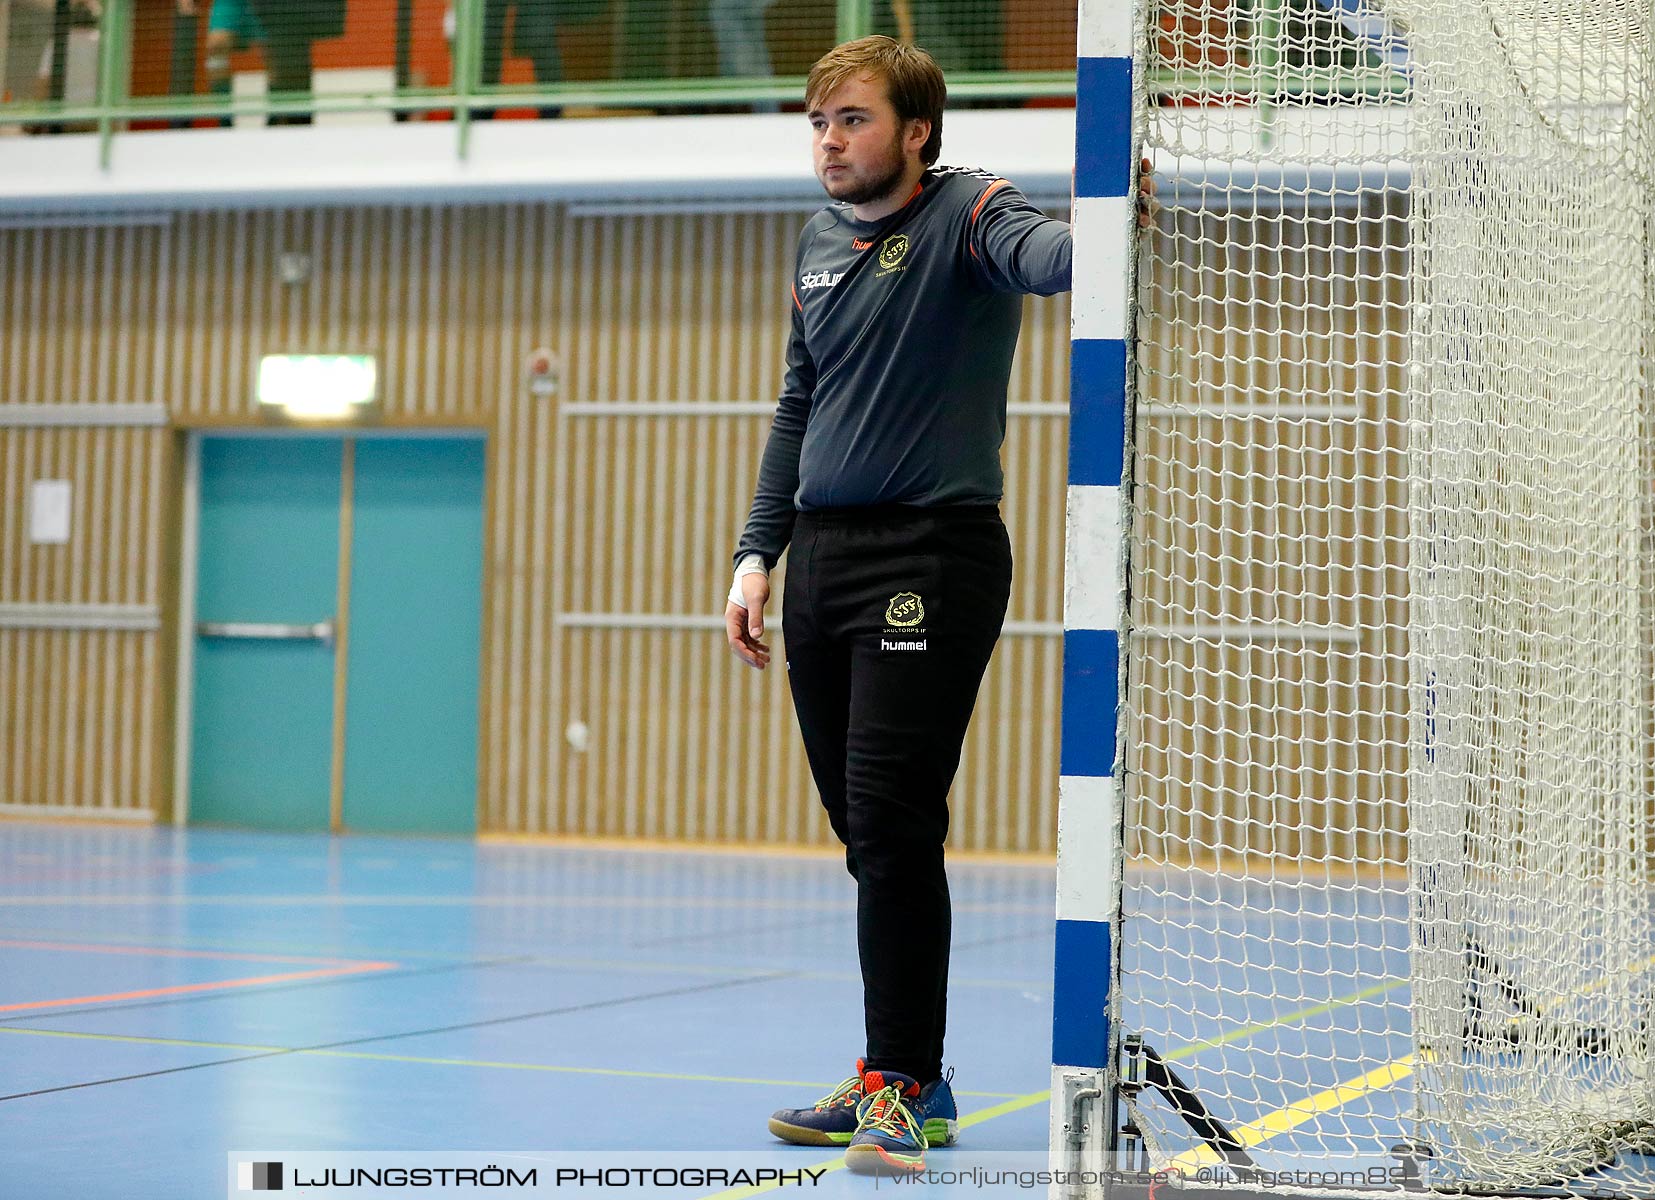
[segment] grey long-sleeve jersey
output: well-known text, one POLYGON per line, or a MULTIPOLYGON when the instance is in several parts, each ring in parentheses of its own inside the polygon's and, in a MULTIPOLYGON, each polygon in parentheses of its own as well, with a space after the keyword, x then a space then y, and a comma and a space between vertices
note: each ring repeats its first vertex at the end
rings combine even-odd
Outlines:
POLYGON ((1008 381, 1021 319, 1023 293, 1054 294, 1071 286, 1070 226, 1043 216, 1007 181, 981 171, 947 167, 929 169, 904 207, 877 222, 858 222, 848 204, 834 204, 810 219, 799 238, 784 384, 763 456, 752 507, 734 559, 757 553, 767 568, 774 566, 791 538, 796 511, 898 504, 929 506, 998 503, 1004 486, 999 451, 1004 438, 1008 381))

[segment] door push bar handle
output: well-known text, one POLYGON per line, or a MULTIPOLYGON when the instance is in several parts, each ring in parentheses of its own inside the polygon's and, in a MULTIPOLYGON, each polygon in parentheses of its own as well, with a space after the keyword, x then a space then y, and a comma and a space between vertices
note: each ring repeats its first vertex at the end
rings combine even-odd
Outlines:
POLYGON ((230 622, 200 622, 197 627, 199 635, 203 637, 235 639, 317 641, 329 644, 333 639, 335 630, 334 622, 330 620, 309 624, 230 622))

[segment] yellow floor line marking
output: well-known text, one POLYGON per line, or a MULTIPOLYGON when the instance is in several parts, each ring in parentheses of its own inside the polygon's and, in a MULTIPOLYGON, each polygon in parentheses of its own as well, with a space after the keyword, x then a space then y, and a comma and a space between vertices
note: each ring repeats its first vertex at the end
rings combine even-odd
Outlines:
MULTIPOLYGON (((407 1063, 411 1064, 532 1071, 566 1074, 704 1083, 716 1083, 802 1089, 825 1093, 835 1085, 822 1082, 657 1072, 611 1068, 582 1067, 562 1065, 405 1055, 320 1048, 296 1048, 274 1045, 246 1044, 29 1028, 0 1024, 0 1033, 193 1048, 407 1063)), ((984 1099, 1004 1099, 1012 1094, 997 1092, 962 1092, 958 1095, 984 1099)))
POLYGON ((1261 1024, 1241 1027, 1205 1041, 1184 1046, 1166 1056, 1169 1061, 1177 1061, 1248 1038, 1270 1029, 1303 1023, 1313 1017, 1326 1014, 1407 985, 1406 979, 1390 979, 1336 999, 1281 1015, 1261 1024))
MULTIPOLYGON (((1010 1098, 999 1104, 962 1117, 959 1121, 960 1128, 969 1128, 993 1119, 1040 1104, 1050 1102, 1050 1089, 1040 1091, 1010 1098)), ((964 1096, 972 1094, 963 1091, 956 1094, 964 1096)))
MULTIPOLYGON (((1334 1111, 1357 1099, 1392 1086, 1411 1076, 1414 1068, 1414 1056, 1410 1054, 1278 1110, 1232 1131, 1243 1146, 1254 1147, 1312 1121, 1322 1114, 1334 1111)), ((1221 1155, 1209 1146, 1203 1145, 1170 1160, 1169 1169, 1178 1172, 1192 1172, 1204 1166, 1217 1165, 1223 1161, 1221 1155)))
MULTIPOLYGON (((1244 1146, 1251 1148, 1292 1130, 1326 1113, 1331 1113, 1364 1096, 1388 1088, 1409 1078, 1414 1072, 1416 1055, 1408 1054, 1340 1084, 1270 1113, 1232 1131, 1244 1146)), ((1172 1170, 1186 1172, 1221 1163, 1221 1155, 1204 1145, 1173 1158, 1169 1165, 1172 1170)), ((1541 1014, 1555 1010, 1572 998, 1585 996, 1609 986, 1612 981, 1605 976, 1537 1006, 1541 1014)), ((1655 966, 1655 954, 1628 968, 1627 975, 1636 974, 1655 966)), ((1381 987, 1368 989, 1369 993, 1392 988, 1408 981, 1397 980, 1381 987)))

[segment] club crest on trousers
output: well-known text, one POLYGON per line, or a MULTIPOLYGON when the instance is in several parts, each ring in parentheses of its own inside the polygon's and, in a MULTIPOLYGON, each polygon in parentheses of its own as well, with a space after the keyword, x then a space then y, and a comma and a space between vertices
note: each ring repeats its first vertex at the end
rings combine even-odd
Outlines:
POLYGON ((885 614, 885 619, 888 625, 895 628, 911 628, 919 625, 926 619, 922 598, 916 593, 904 591, 898 593, 889 601, 885 614))

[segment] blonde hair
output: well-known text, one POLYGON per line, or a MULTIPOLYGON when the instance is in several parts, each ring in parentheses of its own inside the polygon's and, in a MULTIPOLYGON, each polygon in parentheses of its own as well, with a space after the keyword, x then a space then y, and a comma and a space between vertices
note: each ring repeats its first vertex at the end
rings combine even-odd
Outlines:
POLYGON ((882 35, 872 35, 841 44, 821 57, 812 67, 807 78, 805 97, 807 109, 814 109, 847 80, 867 74, 883 80, 899 120, 925 119, 931 122, 931 131, 919 155, 926 167, 934 164, 940 155, 944 103, 946 99, 946 85, 942 71, 927 51, 882 35))

